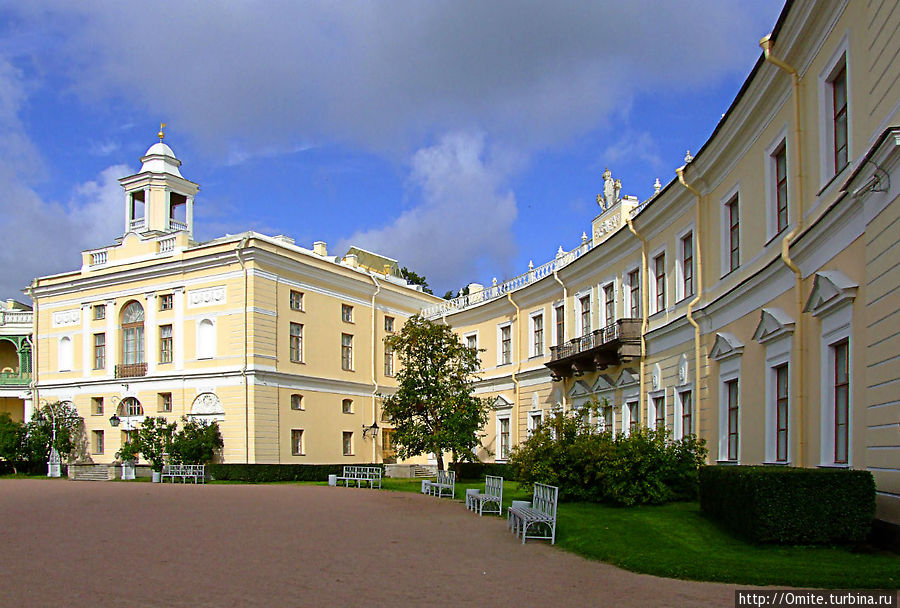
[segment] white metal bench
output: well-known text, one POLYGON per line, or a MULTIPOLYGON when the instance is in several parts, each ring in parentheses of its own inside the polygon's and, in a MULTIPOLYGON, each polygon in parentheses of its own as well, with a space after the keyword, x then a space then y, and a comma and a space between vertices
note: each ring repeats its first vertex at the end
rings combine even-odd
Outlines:
POLYGON ((511 506, 508 510, 508 528, 512 528, 517 535, 521 533, 523 545, 527 538, 551 540, 551 544, 555 544, 555 532, 558 496, 558 487, 535 483, 533 499, 531 506, 511 506), (547 531, 543 536, 535 532, 539 531, 547 531))
POLYGON ((431 482, 428 487, 431 494, 438 497, 443 497, 445 492, 450 498, 454 498, 455 488, 455 471, 441 471, 439 470, 437 474, 437 478, 435 482, 431 482))
POLYGON ((336 483, 343 481, 345 485, 349 487, 352 483, 356 483, 357 487, 362 487, 362 483, 368 483, 370 488, 381 488, 382 486, 382 468, 380 467, 353 465, 345 465, 343 468, 343 475, 336 477, 336 483))
POLYGON ((160 482, 164 482, 167 477, 171 478, 173 484, 179 477, 185 484, 189 478, 195 483, 205 483, 205 465, 192 465, 178 464, 176 465, 164 465, 160 477, 160 482))
POLYGON ((467 507, 481 515, 485 512, 492 513, 502 514, 502 502, 503 478, 495 476, 486 476, 485 481, 485 489, 484 493, 472 494, 467 495, 467 507))

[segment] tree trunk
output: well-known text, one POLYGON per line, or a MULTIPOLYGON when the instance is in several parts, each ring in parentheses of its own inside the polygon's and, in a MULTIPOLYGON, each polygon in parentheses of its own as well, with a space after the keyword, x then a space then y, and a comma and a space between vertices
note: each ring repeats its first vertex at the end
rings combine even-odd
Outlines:
POLYGON ((437 464, 438 470, 443 471, 444 469, 443 455, 440 451, 436 454, 437 460, 437 464))

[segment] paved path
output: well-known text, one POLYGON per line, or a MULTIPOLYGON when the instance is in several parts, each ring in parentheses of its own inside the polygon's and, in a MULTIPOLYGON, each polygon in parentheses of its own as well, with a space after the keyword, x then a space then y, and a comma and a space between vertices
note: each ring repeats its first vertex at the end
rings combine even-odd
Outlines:
POLYGON ((484 606, 733 606, 735 586, 681 581, 634 574, 603 563, 590 561, 535 540, 523 546, 506 530, 505 519, 475 516, 457 502, 410 493, 296 485, 194 485, 26 480, 0 480, 0 606, 270 606, 458 606, 475 602, 484 606))

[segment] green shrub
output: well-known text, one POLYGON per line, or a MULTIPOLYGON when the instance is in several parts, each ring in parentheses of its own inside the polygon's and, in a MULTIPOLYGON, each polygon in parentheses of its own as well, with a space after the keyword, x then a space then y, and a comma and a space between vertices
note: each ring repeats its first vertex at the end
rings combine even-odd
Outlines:
MULTIPOLYGON (((344 464, 313 465, 309 464, 212 464, 206 467, 212 479, 223 481, 239 481, 251 483, 260 483, 294 481, 327 481, 329 474, 342 475, 344 464)), ((379 465, 365 465, 369 466, 381 466, 379 465)))
POLYGON ((171 438, 170 455, 171 462, 175 464, 210 464, 220 453, 225 444, 216 421, 206 422, 182 416, 182 423, 181 428, 177 430, 171 438))
POLYGON ((693 436, 677 441, 669 440, 666 432, 643 429, 636 430, 628 436, 598 430, 590 421, 589 412, 596 411, 595 405, 573 415, 556 414, 534 432, 532 436, 513 450, 509 461, 516 479, 528 485, 538 482, 558 486, 560 490, 560 500, 602 502, 627 506, 639 504, 660 504, 676 500, 694 500, 697 495, 697 471, 706 456, 705 442, 693 436))
POLYGON ((513 472, 512 468, 505 464, 495 463, 487 463, 477 462, 473 463, 467 462, 461 462, 459 463, 454 463, 451 468, 457 471, 457 475, 458 479, 482 479, 487 475, 503 477, 506 480, 513 480, 513 472))
POLYGON ((875 513, 875 478, 867 471, 842 469, 812 469, 789 467, 743 466, 707 466, 700 469, 700 500, 703 511, 732 531, 756 542, 787 544, 816 544, 861 542, 866 539, 875 513))

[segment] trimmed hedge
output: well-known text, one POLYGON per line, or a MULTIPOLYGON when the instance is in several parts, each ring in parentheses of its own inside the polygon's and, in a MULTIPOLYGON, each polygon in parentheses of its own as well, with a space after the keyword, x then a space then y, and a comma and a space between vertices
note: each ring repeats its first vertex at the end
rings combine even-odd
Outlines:
MULTIPOLYGON (((19 474, 34 476, 46 475, 48 462, 36 462, 26 461, 18 462, 0 461, 0 475, 10 475, 14 474, 14 469, 19 474)), ((62 462, 61 467, 61 476, 66 477, 68 465, 62 462)))
POLYGON ((513 469, 506 464, 475 462, 451 463, 450 470, 457 470, 459 479, 465 479, 469 480, 476 479, 482 479, 487 475, 503 477, 505 481, 510 480, 514 480, 513 475, 513 469))
POLYGON ((866 540, 875 514, 875 482, 870 472, 860 470, 757 466, 703 466, 699 472, 701 509, 734 533, 759 543, 800 544, 856 543, 866 540))
MULTIPOLYGON (((309 464, 209 464, 207 469, 212 479, 217 480, 238 481, 252 483, 280 482, 289 481, 327 481, 329 474, 342 475, 344 464, 313 465, 309 464)), ((382 466, 380 465, 361 465, 365 466, 382 466)))

